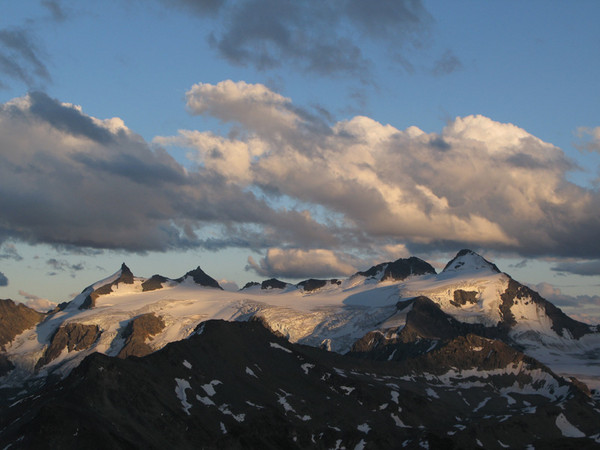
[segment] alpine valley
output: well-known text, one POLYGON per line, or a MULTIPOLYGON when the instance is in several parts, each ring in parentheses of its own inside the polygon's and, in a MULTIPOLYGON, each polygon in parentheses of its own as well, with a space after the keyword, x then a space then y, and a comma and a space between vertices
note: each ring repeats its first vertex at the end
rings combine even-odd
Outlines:
POLYGON ((113 275, 84 289, 77 297, 44 315, 11 300, 0 300, 0 448, 158 449, 173 448, 321 448, 344 449, 435 448, 600 448, 600 329, 571 319, 558 308, 474 252, 462 249, 439 274, 429 263, 414 257, 380 264, 346 279, 308 280, 293 285, 272 278, 229 293, 199 267, 174 280, 157 274, 147 279, 134 276, 125 264, 113 275))

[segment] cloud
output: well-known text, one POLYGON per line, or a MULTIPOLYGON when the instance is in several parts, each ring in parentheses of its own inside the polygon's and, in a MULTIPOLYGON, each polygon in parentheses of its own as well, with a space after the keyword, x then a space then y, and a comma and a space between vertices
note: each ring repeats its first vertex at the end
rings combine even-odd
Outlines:
POLYGON ((318 222, 305 210, 273 207, 244 187, 231 182, 217 170, 204 169, 188 170, 175 161, 162 147, 148 145, 140 136, 129 130, 120 118, 99 119, 86 115, 80 107, 53 99, 44 94, 34 93, 0 105, 0 208, 4 211, 2 221, 2 236, 34 243, 42 242, 69 249, 122 249, 136 251, 179 249, 218 245, 214 248, 233 246, 264 248, 284 239, 304 245, 309 241, 317 245, 331 245, 336 239, 332 230, 318 222))
POLYGON ((270 248, 267 252, 266 256, 257 263, 252 257, 248 257, 248 264, 245 270, 251 270, 261 276, 267 277, 308 278, 312 277, 323 278, 335 276, 346 276, 354 273, 358 270, 352 265, 342 259, 332 251, 323 249, 314 249, 310 250, 292 249, 270 248))
POLYGON ((285 267, 279 262, 297 248, 312 256, 359 254, 368 261, 392 260, 403 255, 468 247, 520 254, 525 257, 545 256, 595 258, 600 252, 600 193, 571 183, 566 176, 574 167, 563 151, 513 124, 498 122, 483 116, 457 117, 438 132, 426 133, 415 126, 402 130, 361 115, 337 122, 320 111, 303 108, 265 86, 227 80, 217 84, 200 83, 191 87, 186 96, 189 113, 216 118, 231 125, 228 135, 196 130, 180 130, 176 136, 157 136, 150 145, 117 118, 100 119, 87 115, 82 108, 36 93, 0 105, 0 209, 4 212, 0 232, 2 238, 49 244, 72 250, 121 249, 140 252, 195 248, 218 250, 232 247, 260 251, 279 248, 251 266, 260 273, 296 274, 299 278, 330 272, 339 275, 357 264, 346 257, 315 272, 296 254, 297 267, 285 267), (169 146, 185 147, 195 165, 185 168, 168 153, 169 146))
MULTIPOLYGON (((342 0, 334 3, 315 0, 300 2, 283 2, 276 0, 246 0, 238 1, 212 0, 197 1, 191 0, 180 0, 175 3, 204 20, 204 28, 209 28, 208 38, 211 45, 221 56, 231 63, 243 66, 252 66, 260 70, 268 70, 287 65, 299 70, 326 76, 350 76, 359 79, 364 83, 372 83, 369 67, 374 63, 363 49, 366 42, 388 51, 388 60, 406 66, 410 65, 407 48, 423 48, 429 39, 429 33, 434 21, 420 0, 400 0, 392 2, 384 0, 374 0, 367 3, 359 0, 342 0)), ((171 7, 173 3, 161 2, 171 7)))
POLYGON ((439 133, 426 133, 413 126, 403 131, 362 116, 328 125, 315 114, 292 105, 291 100, 271 91, 265 86, 227 81, 216 85, 204 84, 194 86, 186 95, 191 113, 208 114, 241 127, 241 132, 224 137, 207 132, 181 130, 178 136, 156 139, 165 146, 174 143, 196 150, 195 158, 208 172, 217 174, 244 189, 260 190, 268 199, 281 199, 303 205, 310 211, 325 211, 320 222, 336 235, 343 245, 367 248, 375 241, 379 246, 393 242, 404 242, 411 250, 466 246, 518 252, 524 256, 556 255, 569 256, 596 256, 600 250, 600 217, 594 213, 600 205, 600 194, 567 181, 566 173, 575 167, 562 150, 509 123, 500 123, 483 116, 457 117, 439 133))
POLYGON ((600 296, 593 296, 585 295, 571 296, 563 293, 561 289, 545 282, 533 286, 531 287, 535 290, 544 298, 558 306, 566 313, 577 320, 591 324, 596 324, 600 323, 600 296))
POLYGON ((582 141, 581 143, 577 143, 576 146, 578 149, 593 152, 600 152, 600 127, 591 128, 589 127, 579 127, 576 134, 582 141))
POLYGON ((66 271, 74 273, 75 272, 80 271, 84 269, 84 263, 81 262, 76 264, 72 264, 64 260, 58 260, 54 258, 51 258, 46 261, 46 264, 50 266, 54 271, 66 271))
POLYGON ((50 13, 53 19, 58 22, 62 22, 65 21, 67 16, 64 10, 59 1, 51 0, 42 0, 41 3, 50 13))
POLYGON ((5 242, 0 248, 0 259, 5 259, 17 261, 21 261, 23 258, 19 253, 15 245, 16 244, 5 242))
POLYGON ((239 287, 236 282, 225 279, 220 279, 222 280, 218 280, 219 285, 226 291, 238 291, 239 287))
POLYGON ((432 72, 434 75, 439 76, 447 75, 454 72, 459 70, 463 67, 462 63, 454 53, 450 50, 446 50, 440 58, 435 63, 432 72))
POLYGON ((562 262, 551 268, 551 270, 558 272, 569 273, 577 275, 588 276, 596 276, 600 275, 600 260, 592 260, 594 261, 578 262, 562 262))
POLYGON ((47 299, 39 297, 33 294, 30 294, 20 289, 17 293, 26 299, 25 305, 31 308, 40 312, 47 312, 53 310, 58 304, 47 299))
MULTIPOLYGON (((22 28, 0 29, 0 75, 23 83, 31 88, 50 81, 50 76, 42 57, 41 52, 30 32, 22 28)), ((0 88, 3 87, 2 79, 0 79, 0 88)))
POLYGON ((1 271, 0 273, 0 286, 7 286, 8 284, 8 279, 1 271))

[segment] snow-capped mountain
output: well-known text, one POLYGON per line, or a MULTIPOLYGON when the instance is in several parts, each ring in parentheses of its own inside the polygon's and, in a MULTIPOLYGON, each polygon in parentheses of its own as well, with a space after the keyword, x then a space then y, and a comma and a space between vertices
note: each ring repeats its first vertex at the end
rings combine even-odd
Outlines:
MULTIPOLYGON (((353 447, 379 441, 375 447, 387 446, 394 432, 402 431, 411 446, 444 438, 461 447, 515 445, 517 423, 511 418, 546 408, 546 422, 531 420, 533 427, 554 426, 557 438, 585 437, 590 445, 600 444, 600 438, 589 424, 600 419, 598 359, 600 352, 600 334, 596 328, 573 320, 534 291, 516 281, 476 253, 462 249, 439 274, 426 262, 415 257, 379 264, 343 280, 307 280, 294 285, 274 279, 248 284, 238 292, 227 292, 199 267, 174 280, 157 274, 147 279, 134 276, 125 263, 116 273, 84 289, 78 296, 46 315, 33 315, 28 308, 6 300, 0 304, 18 326, 7 327, 0 317, 0 390, 2 405, 11 406, 1 418, 3 427, 20 415, 21 407, 42 411, 46 402, 58 401, 76 380, 98 377, 97 371, 108 371, 120 383, 130 386, 119 374, 128 372, 134 381, 147 369, 146 357, 159 367, 177 347, 180 368, 165 371, 165 393, 171 408, 207 422, 212 407, 225 417, 206 432, 230 443, 232 428, 242 437, 242 428, 271 420, 293 424, 297 434, 277 437, 287 444, 295 439, 310 444, 353 447), (207 379, 207 368, 184 349, 229 346, 231 331, 261 335, 261 345, 272 344, 260 364, 249 350, 243 357, 252 383, 251 392, 263 392, 262 397, 240 402, 238 385, 218 402, 208 392, 229 391, 207 379), (327 425, 338 434, 322 430, 327 417, 333 417, 335 408, 316 411, 293 401, 312 389, 325 389, 344 412, 351 405, 370 419, 350 433, 348 418, 327 425), (439 426, 413 409, 412 402, 426 400, 434 408, 444 408, 458 417, 456 425, 439 426), (275 382, 273 373, 264 385, 265 372, 283 363, 290 353, 299 361, 300 374, 284 386, 275 382), (501 420, 505 431, 489 443, 483 431, 501 420), (483 412, 490 424, 476 428, 469 418, 483 412), (302 424, 323 413, 318 426, 302 424), (229 328, 238 322, 251 322, 241 328, 229 328), (380 394, 365 394, 373 385, 380 394), (207 342, 203 330, 213 330, 207 342), (200 373, 186 366, 203 367, 200 373), (279 391, 279 399, 266 395, 279 391), (146 358, 129 360, 130 355, 146 358), (236 420, 243 415, 251 421, 236 420)), ((210 357, 240 360, 240 352, 229 347, 210 357)), ((14 443, 21 427, 0 432, 0 442, 14 443)), ((213 377, 222 383, 233 361, 216 364, 224 369, 213 377)), ((116 404, 109 403, 97 414, 115 414, 116 404)), ((540 443, 550 436, 540 432, 533 441, 540 443)), ((231 387, 240 380, 228 380, 231 387)))

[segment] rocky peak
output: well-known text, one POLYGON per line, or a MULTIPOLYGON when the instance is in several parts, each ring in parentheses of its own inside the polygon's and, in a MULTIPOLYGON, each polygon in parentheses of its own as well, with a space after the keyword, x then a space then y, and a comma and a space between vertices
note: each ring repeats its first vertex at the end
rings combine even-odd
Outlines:
POLYGON ((359 272, 355 275, 359 275, 367 277, 378 277, 378 274, 381 274, 379 280, 382 281, 389 280, 396 281, 400 281, 405 279, 412 275, 436 274, 435 270, 428 262, 416 257, 410 257, 408 258, 401 258, 393 262, 385 262, 372 267, 368 270, 364 272, 359 272))
POLYGON ((284 282, 274 278, 271 278, 271 279, 263 281, 261 284, 261 289, 265 290, 268 289, 285 289, 287 285, 288 284, 284 282))
POLYGON ((487 270, 496 273, 501 273, 501 272, 496 265, 488 261, 478 254, 468 249, 463 249, 457 253, 457 255, 450 261, 446 265, 442 273, 463 271, 474 271, 487 270))
POLYGON ((80 309, 92 309, 95 305, 96 299, 100 296, 109 294, 113 291, 113 287, 117 287, 120 283, 127 284, 134 284, 134 278, 133 273, 123 262, 120 269, 114 276, 119 275, 114 281, 107 283, 93 290, 86 298, 79 308, 80 309))
POLYGON ((188 272, 182 277, 176 280, 177 282, 181 282, 188 278, 192 278, 195 283, 202 286, 215 288, 219 289, 223 289, 218 283, 217 281, 208 275, 198 266, 197 268, 193 270, 188 272))

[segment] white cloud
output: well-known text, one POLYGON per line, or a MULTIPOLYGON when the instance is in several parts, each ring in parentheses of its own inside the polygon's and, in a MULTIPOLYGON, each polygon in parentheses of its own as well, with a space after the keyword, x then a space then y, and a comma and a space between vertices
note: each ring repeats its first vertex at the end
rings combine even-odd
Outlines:
POLYGON ((309 250, 293 249, 269 248, 265 257, 257 263, 252 257, 248 257, 248 263, 247 270, 252 270, 259 275, 266 277, 280 277, 299 278, 322 277, 347 276, 356 272, 357 270, 354 266, 332 251, 324 249, 313 249, 309 250))
MULTIPOLYGON (((566 172, 574 167, 561 150, 512 124, 500 123, 483 116, 460 117, 448 123, 441 133, 425 133, 414 126, 403 131, 361 115, 329 127, 307 112, 292 107, 290 100, 271 91, 264 86, 228 81, 213 85, 203 84, 194 86, 188 95, 188 102, 194 111, 211 114, 223 120, 235 121, 245 127, 245 135, 238 135, 236 139, 183 130, 174 140, 197 150, 197 158, 206 168, 245 189, 258 187, 268 196, 285 196, 304 205, 318 205, 337 217, 345 230, 353 230, 355 239, 360 232, 384 245, 382 240, 404 241, 408 244, 438 246, 443 243, 519 251, 525 254, 576 254, 597 252, 598 245, 583 244, 583 240, 596 243, 600 219, 591 212, 600 201, 599 194, 568 182, 566 172)), ((167 144, 169 137, 158 141, 167 144)))

